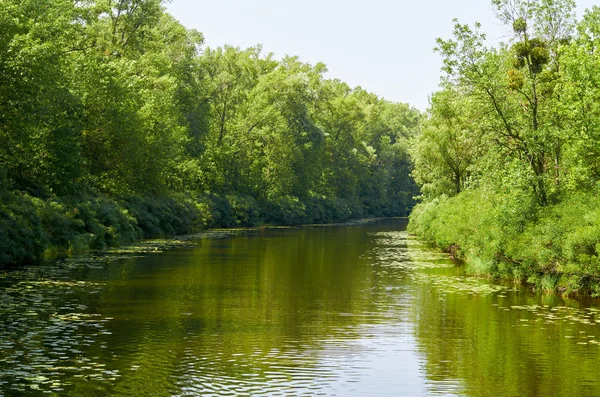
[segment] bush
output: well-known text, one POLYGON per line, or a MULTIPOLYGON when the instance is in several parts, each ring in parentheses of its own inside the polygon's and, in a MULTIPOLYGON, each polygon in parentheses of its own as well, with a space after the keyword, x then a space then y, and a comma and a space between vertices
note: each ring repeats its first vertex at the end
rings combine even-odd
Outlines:
POLYGON ((444 197, 419 204, 410 216, 409 231, 419 236, 427 242, 447 251, 452 251, 467 261, 467 270, 474 274, 530 283, 540 290, 549 291, 559 290, 565 293, 585 292, 596 296, 600 295, 600 197, 595 192, 581 193, 564 197, 556 203, 543 208, 537 206, 533 197, 525 193, 510 196, 494 194, 485 195, 482 190, 472 190, 448 199, 444 197))
POLYGON ((266 204, 266 208, 265 210, 266 214, 265 219, 267 223, 283 225, 299 225, 307 221, 306 212, 306 207, 298 198, 290 196, 285 196, 270 200, 266 204))
POLYGON ((141 238, 153 238, 192 233, 206 228, 252 226, 263 223, 281 225, 297 225, 305 223, 321 223, 342 222, 362 216, 366 213, 363 205, 353 201, 316 195, 312 195, 302 201, 294 196, 283 196, 261 203, 251 197, 240 195, 223 196, 212 194, 204 195, 194 199, 184 195, 158 196, 130 196, 121 200, 111 199, 87 188, 75 196, 56 197, 49 194, 41 198, 14 191, 4 192, 0 198, 0 267, 39 260, 46 256, 53 256, 126 244, 141 238))
POLYGON ((10 192, 0 196, 0 266, 4 267, 9 265, 37 261, 44 257, 122 245, 143 237, 147 238, 186 233, 193 230, 200 212, 192 203, 181 198, 153 198, 131 197, 122 203, 88 192, 76 197, 59 198, 52 196, 46 199, 36 198, 24 193, 10 192))
POLYGON ((124 204, 127 210, 137 222, 137 225, 142 232, 144 238, 152 238, 189 233, 198 229, 199 221, 201 214, 197 206, 192 202, 184 197, 143 197, 136 196, 125 199, 124 204))
POLYGON ((233 210, 228 200, 218 195, 209 195, 198 198, 196 207, 199 211, 199 215, 203 228, 231 227, 235 225, 234 219, 233 210))
POLYGON ((248 196, 240 196, 230 195, 226 197, 231 209, 232 219, 235 226, 249 227, 257 225, 261 222, 261 212, 257 201, 248 196))
POLYGON ((0 199, 0 266, 5 266, 11 264, 25 262, 30 262, 41 258, 46 244, 42 221, 31 197, 26 195, 12 194, 4 194, 0 199))

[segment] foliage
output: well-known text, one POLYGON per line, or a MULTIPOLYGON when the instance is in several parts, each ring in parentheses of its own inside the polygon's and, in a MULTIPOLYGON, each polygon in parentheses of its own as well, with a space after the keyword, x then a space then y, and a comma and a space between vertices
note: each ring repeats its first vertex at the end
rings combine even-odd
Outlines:
POLYGON ((442 90, 434 94, 420 135, 416 136, 410 150, 415 164, 413 175, 421 186, 423 203, 416 208, 411 218, 411 229, 428 241, 467 259, 471 270, 478 274, 529 282, 542 289, 599 293, 597 242, 599 238, 596 222, 598 210, 596 196, 600 175, 598 171, 599 125, 598 25, 600 9, 587 10, 581 21, 575 21, 573 0, 493 0, 499 20, 513 30, 512 40, 494 47, 487 45, 485 36, 479 32, 479 25, 472 27, 455 22, 454 38, 449 40, 438 39, 438 51, 443 57, 445 75, 442 80, 442 90))
POLYGON ((407 150, 419 127, 420 113, 407 105, 391 103, 365 91, 325 77, 325 64, 309 65, 292 56, 277 60, 257 47, 242 49, 234 47, 202 48, 203 35, 183 26, 165 11, 162 0, 89 0, 78 2, 63 0, 6 0, 0 8, 0 141, 0 187, 4 190, 0 248, 1 266, 39 258, 48 253, 118 245, 139 238, 185 233, 207 227, 249 226, 264 223, 292 224, 346 220, 357 216, 407 216, 419 190, 410 175, 413 167, 407 150))

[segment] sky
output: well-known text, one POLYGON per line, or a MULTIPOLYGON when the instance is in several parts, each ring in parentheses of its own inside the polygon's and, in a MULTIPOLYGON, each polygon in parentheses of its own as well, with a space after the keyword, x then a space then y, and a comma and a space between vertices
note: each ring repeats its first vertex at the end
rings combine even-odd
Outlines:
MULTIPOLYGON (((491 43, 507 41, 511 31, 496 20, 490 0, 237 0, 173 0, 167 6, 168 11, 186 27, 195 29, 204 34, 206 47, 229 45, 244 48, 261 44, 265 53, 273 52, 277 59, 286 55, 299 56, 301 60, 313 64, 321 61, 328 66, 327 78, 338 78, 354 87, 359 86, 390 101, 407 103, 421 110, 427 109, 430 95, 437 89, 441 72, 441 57, 433 51, 436 38, 450 38, 455 16, 462 23, 480 22, 491 43)), ((600 4, 600 0, 578 0, 578 16, 583 15, 583 10, 600 4)))

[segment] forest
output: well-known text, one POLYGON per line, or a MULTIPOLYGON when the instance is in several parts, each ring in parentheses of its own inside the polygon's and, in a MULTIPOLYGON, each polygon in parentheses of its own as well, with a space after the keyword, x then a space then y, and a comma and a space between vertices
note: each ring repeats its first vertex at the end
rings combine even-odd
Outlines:
POLYGON ((444 66, 440 90, 432 95, 430 108, 410 148, 414 169, 413 175, 421 188, 421 201, 411 215, 410 230, 427 241, 464 259, 471 274, 531 284, 538 291, 559 291, 565 294, 582 293, 600 296, 600 8, 595 6, 578 19, 574 13, 575 3, 570 0, 493 0, 496 16, 513 35, 507 42, 492 46, 477 24, 470 26, 456 21, 452 39, 438 39, 436 51, 442 56, 444 66))
POLYGON ((422 114, 407 104, 390 102, 338 80, 327 78, 325 64, 309 65, 290 55, 278 60, 258 47, 243 49, 233 47, 205 48, 202 33, 186 28, 166 12, 163 0, 5 0, 0 7, 0 236, 0 267, 39 261, 44 258, 124 244, 138 239, 192 233, 205 228, 338 222, 364 217, 407 216, 420 190, 412 178, 408 146, 417 133, 422 114))
POLYGON ((593 7, 577 18, 573 0, 491 0, 497 17, 511 35, 502 43, 490 43, 479 24, 467 25, 455 20, 453 37, 438 39, 435 50, 444 60, 439 90, 431 95, 429 109, 424 114, 407 104, 390 102, 327 75, 325 64, 310 65, 291 55, 280 58, 256 48, 206 47, 202 33, 186 28, 165 11, 165 0, 5 0, 0 12, 0 267, 39 261, 44 258, 125 244, 138 239, 193 233, 207 228, 342 222, 363 217, 410 216, 409 232, 465 261, 470 274, 534 285, 535 290, 600 295, 600 7, 593 7))

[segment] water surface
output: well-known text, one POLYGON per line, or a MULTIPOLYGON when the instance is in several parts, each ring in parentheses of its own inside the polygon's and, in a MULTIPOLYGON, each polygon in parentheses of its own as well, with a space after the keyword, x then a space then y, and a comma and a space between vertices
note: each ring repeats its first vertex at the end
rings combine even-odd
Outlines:
POLYGON ((326 396, 600 396, 600 307, 597 301, 568 300, 464 277, 461 268, 443 255, 427 249, 406 234, 404 219, 351 226, 280 228, 217 234, 164 250, 162 244, 147 244, 143 250, 128 249, 105 256, 71 259, 6 274, 0 282, 0 395, 131 396, 257 396, 261 395, 326 396))

